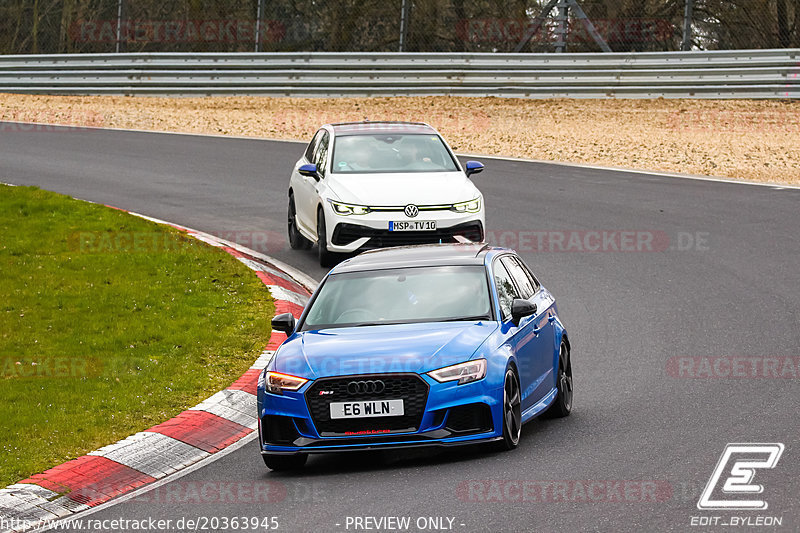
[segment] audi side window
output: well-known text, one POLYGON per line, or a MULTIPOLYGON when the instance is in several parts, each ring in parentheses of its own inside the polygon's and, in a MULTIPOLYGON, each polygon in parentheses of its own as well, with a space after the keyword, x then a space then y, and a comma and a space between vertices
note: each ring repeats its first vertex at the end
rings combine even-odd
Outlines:
POLYGON ((533 274, 531 270, 523 260, 520 257, 516 256, 514 258, 521 267, 522 269, 527 275, 531 282, 534 289, 534 294, 540 290, 541 285, 533 274))
POLYGON ((514 299, 519 298, 519 294, 510 274, 501 261, 495 261, 494 266, 494 277, 503 318, 506 319, 511 316, 511 308, 514 299))
POLYGON ((318 174, 323 178, 325 174, 329 142, 329 135, 327 131, 322 134, 314 159, 314 164, 316 165, 318 174))
POLYGON ((516 282, 524 299, 529 299, 535 294, 536 289, 530 278, 525 270, 515 258, 511 256, 504 256, 501 261, 516 282))
POLYGON ((316 150, 317 145, 322 135, 323 130, 319 130, 314 136, 308 145, 304 155, 306 159, 309 163, 313 163, 314 159, 314 155, 316 150))

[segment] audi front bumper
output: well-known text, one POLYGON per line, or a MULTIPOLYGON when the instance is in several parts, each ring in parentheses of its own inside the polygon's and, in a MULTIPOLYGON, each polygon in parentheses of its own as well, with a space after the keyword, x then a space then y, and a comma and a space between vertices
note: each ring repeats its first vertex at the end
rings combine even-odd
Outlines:
POLYGON ((268 393, 261 387, 258 391, 259 437, 262 454, 328 453, 333 452, 433 446, 451 446, 496 440, 502 437, 502 383, 493 383, 486 379, 463 385, 454 382, 440 383, 425 375, 404 373, 323 378, 307 383, 298 391, 285 391, 279 395, 268 393), (331 420, 329 406, 331 402, 355 398, 336 387, 355 379, 363 380, 380 379, 388 383, 387 390, 380 394, 357 395, 365 400, 404 399, 405 411, 403 417, 380 417, 331 420), (335 394, 319 395, 322 390, 335 394), (397 396, 404 391, 406 396, 397 396))

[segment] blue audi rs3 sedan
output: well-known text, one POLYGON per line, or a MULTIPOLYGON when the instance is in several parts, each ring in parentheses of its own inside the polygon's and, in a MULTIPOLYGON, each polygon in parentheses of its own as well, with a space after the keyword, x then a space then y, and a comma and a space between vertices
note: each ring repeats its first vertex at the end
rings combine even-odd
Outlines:
POLYGON ((573 394, 570 343, 553 298, 513 250, 472 243, 413 246, 365 252, 338 265, 324 278, 298 320, 288 313, 273 318, 273 328, 287 333, 287 339, 278 349, 259 378, 257 398, 261 454, 269 469, 286 470, 303 466, 309 454, 422 446, 454 446, 488 441, 504 451, 517 448, 523 423, 537 416, 565 417, 571 412, 573 394))

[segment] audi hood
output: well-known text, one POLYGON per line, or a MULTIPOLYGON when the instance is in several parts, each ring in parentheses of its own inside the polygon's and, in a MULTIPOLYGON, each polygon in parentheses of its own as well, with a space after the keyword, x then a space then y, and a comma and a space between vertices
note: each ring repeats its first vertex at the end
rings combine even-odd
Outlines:
POLYGON ((424 323, 336 328, 296 333, 284 342, 271 362, 268 369, 312 380, 321 377, 381 373, 412 372, 420 374, 468 360, 497 328, 497 322, 482 321, 480 322, 424 323))

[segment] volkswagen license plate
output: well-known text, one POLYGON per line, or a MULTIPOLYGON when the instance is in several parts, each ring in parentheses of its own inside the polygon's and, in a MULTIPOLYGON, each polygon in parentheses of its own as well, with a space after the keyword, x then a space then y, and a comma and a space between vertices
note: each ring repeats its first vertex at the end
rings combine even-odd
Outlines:
POLYGON ((436 221, 423 221, 399 221, 389 222, 389 231, 434 231, 437 229, 437 225, 436 221))
POLYGON ((404 415, 404 406, 402 398, 393 400, 384 400, 341 402, 335 402, 330 404, 330 413, 331 419, 399 416, 404 415))

